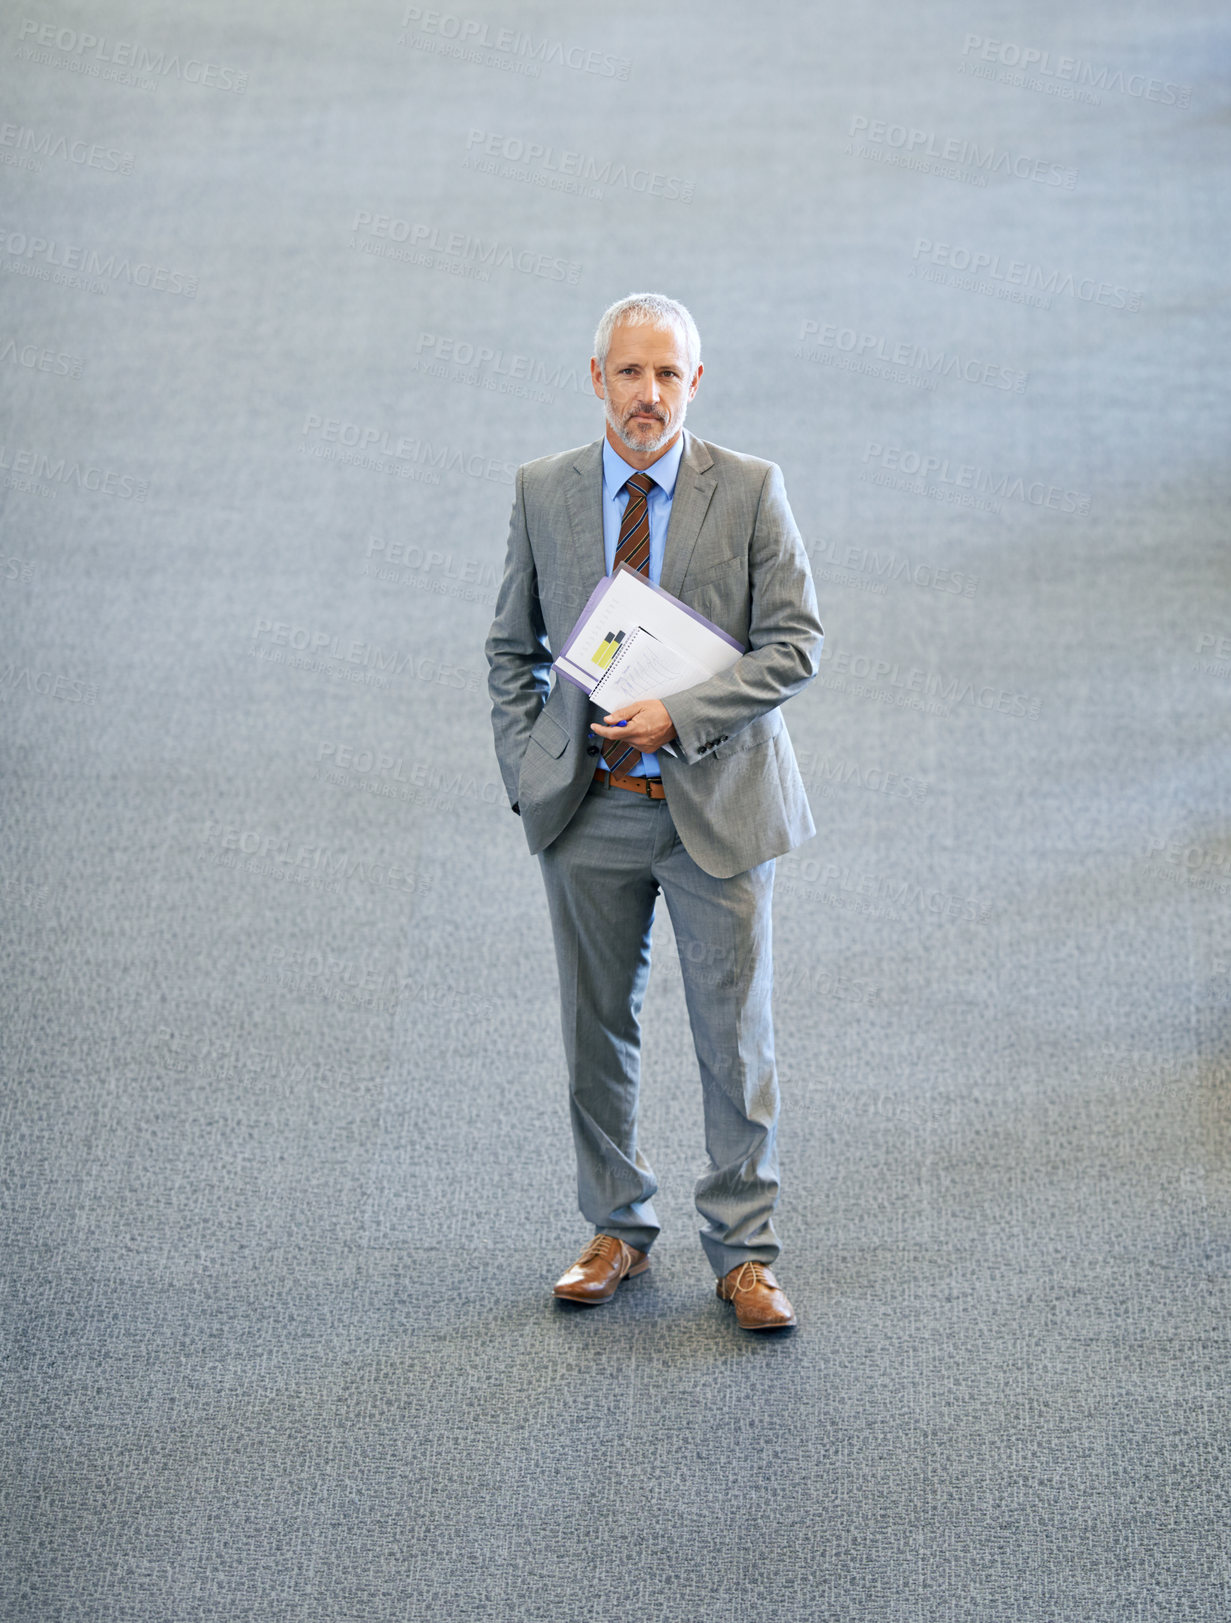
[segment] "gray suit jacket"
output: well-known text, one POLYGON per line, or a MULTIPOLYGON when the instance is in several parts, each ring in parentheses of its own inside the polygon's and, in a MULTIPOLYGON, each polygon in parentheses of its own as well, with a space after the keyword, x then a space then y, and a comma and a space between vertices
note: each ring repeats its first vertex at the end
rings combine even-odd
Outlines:
MULTIPOLYGON (((664 701, 676 728, 678 758, 661 749, 658 756, 667 801, 680 839, 698 865, 715 877, 729 877, 790 850, 816 832, 779 706, 815 677, 823 634, 807 560, 777 465, 700 441, 687 430, 666 539, 661 585, 750 649, 731 669, 664 701)), ((605 570, 602 516, 602 440, 532 462, 518 468, 505 571, 486 648, 496 751, 509 799, 520 811, 531 853, 547 847, 567 825, 588 789, 599 757, 588 731, 599 712, 573 683, 549 680, 549 666, 605 570)))

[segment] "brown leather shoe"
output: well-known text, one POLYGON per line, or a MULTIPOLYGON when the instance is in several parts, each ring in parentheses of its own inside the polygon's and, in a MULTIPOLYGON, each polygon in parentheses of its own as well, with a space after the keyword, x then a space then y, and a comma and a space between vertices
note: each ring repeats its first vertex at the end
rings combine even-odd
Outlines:
POLYGON ((717 1294, 722 1300, 734 1303, 738 1326, 748 1330, 776 1330, 795 1326, 797 1321, 791 1304, 781 1289, 772 1271, 762 1262, 748 1261, 731 1270, 717 1282, 717 1294))
POLYGON ((595 1305, 610 1300, 623 1279, 643 1272, 651 1266, 648 1254, 635 1249, 613 1236, 598 1234, 587 1246, 577 1261, 554 1285, 554 1295, 580 1304, 595 1305))

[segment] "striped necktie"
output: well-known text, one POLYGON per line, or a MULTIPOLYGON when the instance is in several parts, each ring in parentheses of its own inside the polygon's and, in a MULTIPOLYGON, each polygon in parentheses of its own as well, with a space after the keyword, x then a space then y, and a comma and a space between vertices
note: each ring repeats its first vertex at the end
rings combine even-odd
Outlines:
MULTIPOLYGON (((622 518, 612 571, 625 563, 648 577, 650 533, 648 494, 654 482, 644 471, 632 475, 625 483, 629 493, 622 518)), ((640 752, 618 740, 603 740, 602 758, 613 772, 631 757, 640 759, 640 752)))

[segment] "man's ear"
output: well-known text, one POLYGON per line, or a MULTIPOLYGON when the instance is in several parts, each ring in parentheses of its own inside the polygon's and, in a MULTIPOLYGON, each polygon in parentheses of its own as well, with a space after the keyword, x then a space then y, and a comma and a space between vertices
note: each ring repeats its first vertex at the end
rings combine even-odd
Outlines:
POLYGON ((690 401, 695 397, 704 368, 702 363, 699 362, 690 386, 688 397, 690 401))
POLYGON ((595 394, 601 399, 605 399, 605 388, 601 369, 596 358, 592 357, 590 364, 591 379, 595 394))

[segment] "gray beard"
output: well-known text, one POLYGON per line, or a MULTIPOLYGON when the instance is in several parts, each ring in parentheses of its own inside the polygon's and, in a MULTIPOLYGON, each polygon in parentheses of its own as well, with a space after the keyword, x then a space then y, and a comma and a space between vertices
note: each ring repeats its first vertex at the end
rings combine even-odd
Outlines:
POLYGON ((663 448, 683 426, 686 415, 687 401, 682 405, 677 418, 668 421, 652 439, 642 442, 635 441, 627 437, 619 420, 613 411, 610 399, 604 399, 604 406, 606 421, 618 439, 626 448, 641 454, 651 454, 663 448))

